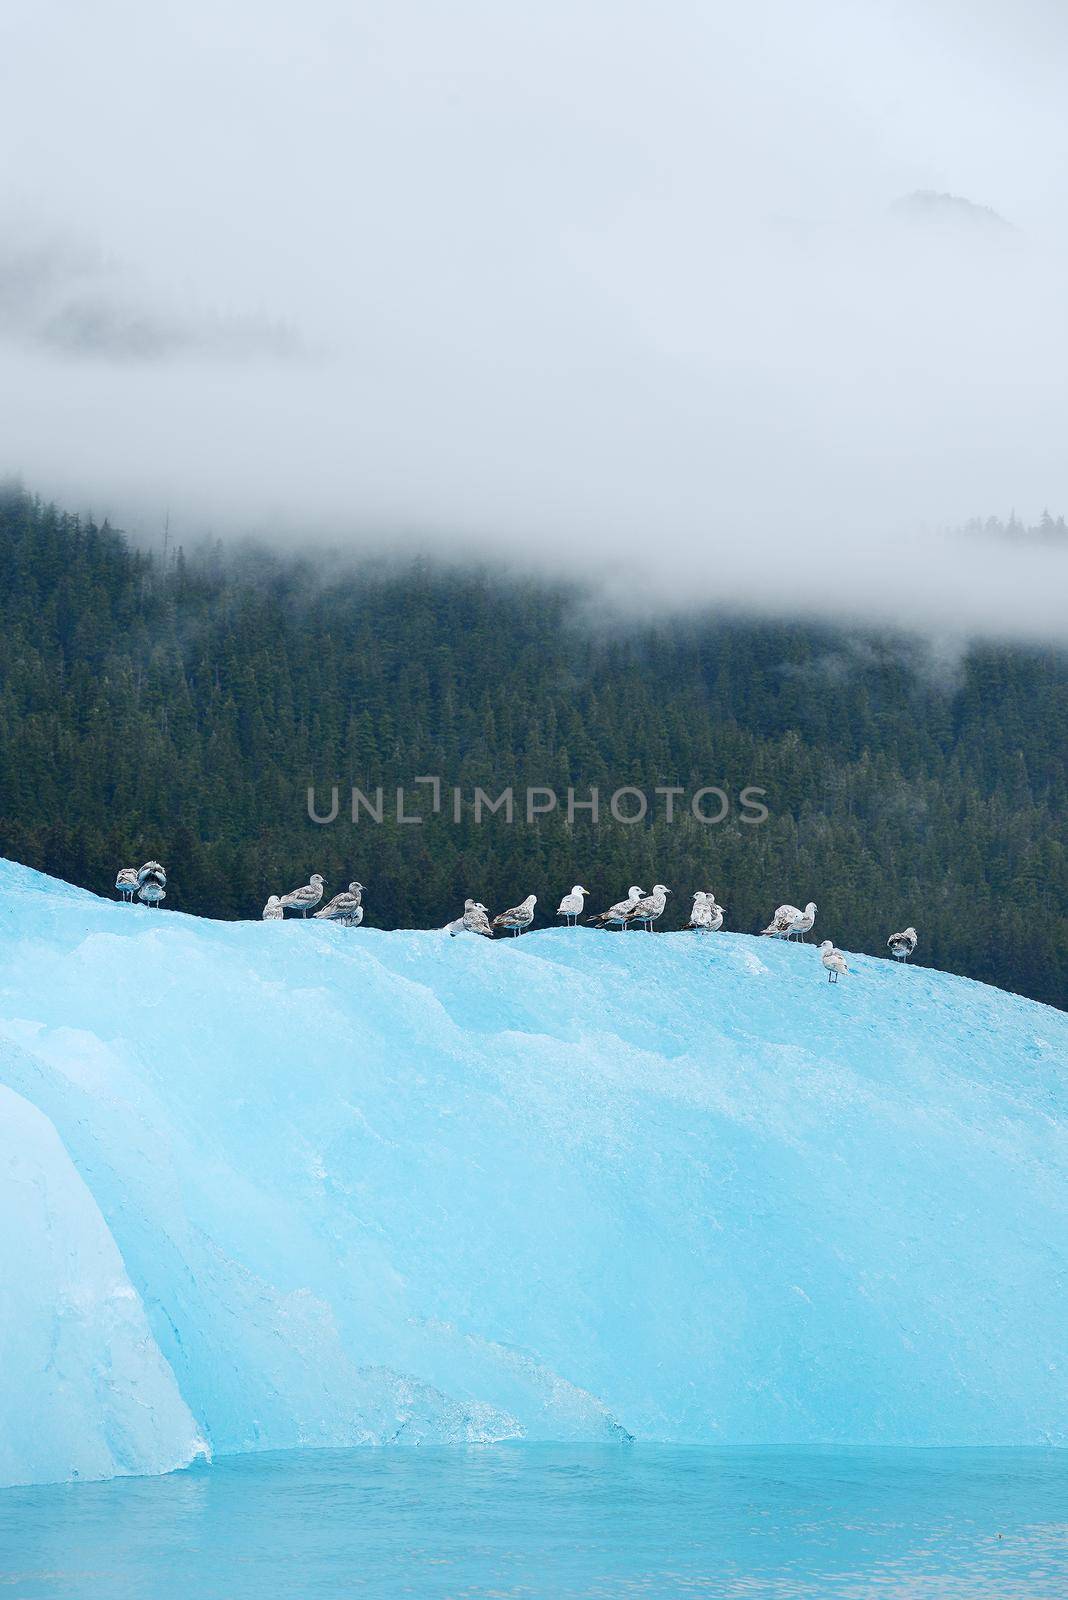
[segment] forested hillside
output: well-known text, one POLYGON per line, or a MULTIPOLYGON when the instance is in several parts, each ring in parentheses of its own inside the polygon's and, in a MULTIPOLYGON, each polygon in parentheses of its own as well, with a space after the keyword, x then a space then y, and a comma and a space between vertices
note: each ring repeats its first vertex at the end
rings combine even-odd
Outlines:
POLYGON ((118 866, 157 855, 171 872, 167 906, 222 917, 258 916, 267 894, 323 872, 330 890, 359 876, 372 925, 441 925, 473 894, 496 910, 534 891, 550 919, 561 892, 582 881, 602 906, 636 883, 666 882, 676 893, 664 925, 683 921, 693 888, 714 888, 734 929, 755 931, 780 901, 818 901, 818 929, 846 947, 882 951, 888 932, 914 922, 923 939, 917 958, 1064 1006, 1068 997, 1068 872, 1065 846, 1068 661, 1055 651, 983 644, 948 662, 903 637, 732 619, 646 626, 605 618, 564 589, 417 564, 323 569, 264 552, 146 555, 117 535, 10 491, 0 501, 0 852, 105 893, 118 866), (631 827, 608 815, 607 796, 625 784, 650 794, 649 816, 631 827), (720 785, 733 799, 727 819, 713 826, 694 819, 688 797, 704 785, 720 785), (493 797, 514 786, 516 819, 471 813, 476 784, 493 797), (570 827, 562 810, 567 787, 603 795, 599 826, 580 810, 570 827), (527 785, 555 788, 561 808, 527 824, 522 797, 527 785), (384 821, 350 820, 351 785, 371 796, 384 786, 384 821), (735 799, 746 785, 765 789, 766 823, 747 824, 735 799), (325 811, 332 784, 342 791, 339 820, 325 827, 308 819, 308 785, 325 811), (677 784, 685 791, 669 824, 652 790, 677 784), (423 824, 398 823, 392 796, 400 783, 423 824), (443 780, 442 812, 433 816, 421 774, 443 780), (461 823, 452 821, 452 786, 465 796, 461 823))

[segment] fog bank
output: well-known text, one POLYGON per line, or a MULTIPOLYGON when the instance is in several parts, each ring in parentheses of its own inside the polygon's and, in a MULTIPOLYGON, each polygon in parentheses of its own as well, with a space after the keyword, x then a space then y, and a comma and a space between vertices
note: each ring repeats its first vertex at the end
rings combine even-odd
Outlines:
POLYGON ((1055 547, 945 535, 971 516, 1068 509, 1065 309, 1068 22, 1048 4, 791 5, 765 0, 745 9, 548 3, 526 14, 464 0, 444 10, 426 4, 162 4, 147 12, 109 0, 82 14, 55 0, 14 0, 0 22, 0 126, 11 158, 0 186, 0 471, 151 537, 169 511, 176 537, 249 532, 290 542, 497 556, 515 567, 588 577, 642 606, 720 604, 893 621, 935 630, 1065 638, 1068 553, 1055 547))

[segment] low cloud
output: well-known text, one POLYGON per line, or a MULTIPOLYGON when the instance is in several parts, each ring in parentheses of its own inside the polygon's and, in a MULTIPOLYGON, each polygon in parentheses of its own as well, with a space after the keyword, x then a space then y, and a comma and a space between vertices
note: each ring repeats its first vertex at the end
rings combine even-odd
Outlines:
POLYGON ((293 361, 303 354, 301 343, 291 326, 256 315, 229 315, 173 304, 85 242, 43 230, 32 216, 8 215, 0 233, 0 341, 54 358, 122 363, 293 361))
POLYGON ((412 0, 377 8, 311 0, 299 16, 282 1, 164 4, 137 18, 117 0, 80 13, 50 0, 14 3, 0 39, 8 72, 0 124, 17 178, 0 191, 1 471, 147 535, 171 506, 172 531, 265 535, 291 546, 425 551, 588 581, 623 610, 717 606, 905 624, 945 640, 977 633, 1064 641, 1068 557, 1059 534, 1042 541, 946 531, 1016 507, 1027 522, 1068 507, 1066 132, 1059 87, 1068 52, 1062 12, 1039 1, 805 7, 764 0, 742 12, 689 7, 656 17, 636 3, 501 8, 460 0, 446 11, 412 0))

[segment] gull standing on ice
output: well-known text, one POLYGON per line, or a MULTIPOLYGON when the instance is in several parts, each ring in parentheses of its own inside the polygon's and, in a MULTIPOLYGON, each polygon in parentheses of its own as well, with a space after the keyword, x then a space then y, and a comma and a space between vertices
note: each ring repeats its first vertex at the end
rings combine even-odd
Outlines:
POLYGON ((709 930, 713 932, 719 931, 722 927, 727 908, 717 902, 714 891, 703 891, 712 913, 712 921, 709 930))
POLYGON ((138 869, 136 876, 138 898, 149 907, 157 906, 165 898, 167 877, 165 869, 159 862, 151 860, 138 869))
POLYGON ((362 894, 363 885, 356 881, 349 883, 348 890, 337 894, 323 907, 314 913, 315 919, 340 921, 346 927, 358 927, 363 921, 362 894))
POLYGON ((627 898, 613 905, 604 913, 594 915, 586 919, 587 923, 604 927, 611 926, 625 927, 629 915, 644 894, 644 890, 639 886, 633 885, 629 888, 627 898))
POLYGON ((564 916, 568 927, 575 925, 584 908, 584 899, 588 892, 580 885, 575 885, 570 892, 563 897, 558 908, 557 916, 564 916))
POLYGON ((804 940, 804 936, 813 926, 817 909, 815 903, 809 902, 804 911, 792 905, 787 904, 778 907, 769 926, 762 931, 762 936, 790 939, 796 934, 804 940))
POLYGON ((294 890, 280 897, 280 902, 283 908, 301 912, 304 917, 317 906, 323 895, 323 876, 316 873, 311 875, 309 883, 294 890))
POLYGON ((124 867, 118 871, 115 883, 115 888, 121 895, 123 902, 127 903, 131 902, 138 888, 138 877, 137 870, 130 867, 124 867))
POLYGON ((914 927, 909 927, 902 932, 891 935, 887 942, 890 951, 895 960, 902 961, 907 961, 914 951, 919 938, 914 927))
POLYGON ((639 899, 627 916, 627 925, 631 922, 644 924, 648 932, 653 930, 651 924, 662 915, 666 905, 666 897, 671 891, 662 884, 654 884, 653 892, 639 899))
POLYGON ((262 920, 284 920, 284 911, 278 894, 271 894, 262 912, 262 920))
POLYGON ((840 974, 847 973, 849 969, 841 952, 834 947, 832 941, 826 939, 819 948, 822 964, 828 975, 828 981, 836 983, 840 974))
POLYGON ((493 933, 486 906, 469 898, 465 900, 464 913, 447 926, 451 937, 460 933, 467 932, 493 938, 493 933))
POLYGON ((491 926, 510 929, 514 937, 519 935, 532 923, 537 896, 532 893, 518 906, 505 910, 494 918, 491 926))
POLYGON ((721 930, 725 909, 717 904, 711 892, 697 891, 693 897, 693 905, 689 922, 685 926, 686 930, 706 932, 715 932, 721 930))

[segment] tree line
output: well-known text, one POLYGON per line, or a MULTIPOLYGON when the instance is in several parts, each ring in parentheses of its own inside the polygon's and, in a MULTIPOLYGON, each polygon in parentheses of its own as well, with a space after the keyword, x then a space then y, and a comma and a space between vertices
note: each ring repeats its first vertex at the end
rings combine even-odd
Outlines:
POLYGON ((819 903, 818 929, 846 948, 883 952, 887 934, 912 922, 921 932, 917 959, 1062 1005, 1068 1000, 1068 873, 1065 841, 1068 660, 1057 650, 978 642, 949 662, 902 634, 717 616, 646 623, 606 615, 574 588, 419 562, 319 562, 252 548, 147 553, 113 530, 9 489, 0 498, 0 851, 98 892, 111 893, 116 868, 155 856, 169 867, 168 906, 222 918, 257 917, 268 894, 323 872, 329 887, 362 880, 368 926, 436 926, 456 915, 469 894, 498 910, 535 891, 550 919, 560 895, 579 881, 591 889, 593 909, 658 879, 676 891, 666 925, 683 921, 693 889, 710 887, 728 909, 727 928, 755 932, 782 900, 819 903), (588 812, 473 816, 475 788, 494 798, 507 786, 604 797, 596 826, 588 812), (687 798, 705 786, 760 788, 769 817, 755 827, 735 803, 718 823, 698 820, 687 798), (632 824, 608 814, 607 797, 623 786, 646 793, 677 785, 686 794, 669 822, 662 801, 632 824), (445 802, 415 825, 398 819, 391 796, 421 775, 441 778, 445 802), (334 784, 344 797, 336 821, 324 827, 309 816, 308 788, 315 785, 319 808, 334 784), (381 824, 347 805, 352 786, 386 795, 381 824), (455 822, 450 789, 464 796, 455 822))

